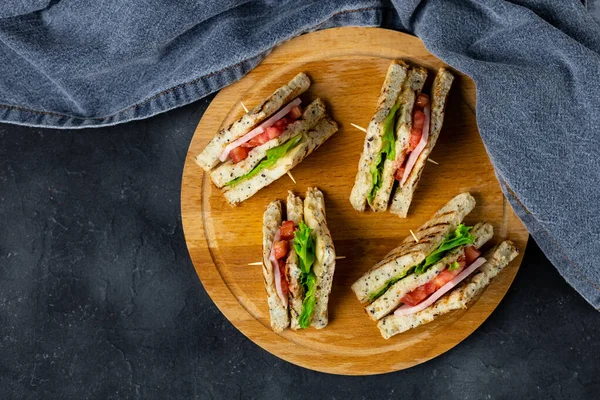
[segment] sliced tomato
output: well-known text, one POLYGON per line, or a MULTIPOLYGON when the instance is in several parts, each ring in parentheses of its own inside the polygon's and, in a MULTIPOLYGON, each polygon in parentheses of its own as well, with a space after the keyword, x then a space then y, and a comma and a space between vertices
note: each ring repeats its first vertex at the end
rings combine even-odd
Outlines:
POLYGON ((268 128, 267 128, 263 134, 264 135, 266 136, 266 140, 265 142, 273 139, 278 137, 282 134, 284 129, 282 129, 278 127, 273 126, 268 128))
POLYGON ((429 97, 425 94, 419 94, 416 101, 416 106, 422 109, 429 104, 429 97))
POLYGON ((414 306, 426 299, 429 295, 427 292, 427 285, 422 285, 411 292, 402 297, 401 302, 410 306, 414 306))
POLYGON ((273 245, 274 255, 276 259, 283 259, 288 253, 288 241, 284 240, 285 241, 280 241, 273 243, 273 245))
POLYGON ((425 114, 421 111, 417 109, 417 110, 414 111, 413 120, 413 129, 422 130, 425 120, 425 114))
POLYGON ((240 146, 238 147, 233 149, 230 153, 231 158, 234 163, 236 163, 247 158, 249 152, 248 148, 240 146))
POLYGON ((291 121, 284 117, 278 121, 274 123, 272 127, 274 127, 280 129, 282 132, 291 121))
MULTIPOLYGON (((435 284, 435 289, 434 291, 440 288, 450 281, 464 269, 464 262, 463 260, 462 266, 457 269, 450 271, 447 269, 438 274, 431 282, 435 284)), ((460 260, 459 263, 460 265, 460 260)))
POLYGON ((409 141, 409 146, 408 151, 411 151, 415 149, 421 139, 422 133, 422 129, 419 130, 414 128, 411 131, 411 135, 409 141))
POLYGON ((290 119, 295 120, 299 119, 302 115, 302 110, 300 106, 294 106, 287 115, 290 119))
POLYGON ((395 176, 395 179, 399 181, 402 181, 404 174, 405 170, 405 166, 403 166, 399 168, 396 170, 395 176))
POLYGON ((280 238, 284 240, 292 240, 294 237, 294 230, 295 226, 293 221, 284 221, 281 226, 280 229, 280 238))
POLYGON ((466 247, 465 252, 466 264, 469 265, 478 258, 481 254, 474 246, 470 246, 466 247))
POLYGON ((284 296, 288 296, 289 292, 289 286, 286 276, 287 278, 286 267, 286 263, 284 259, 280 259, 279 258, 278 263, 281 279, 281 285, 282 293, 284 296))
POLYGON ((251 147, 256 147, 265 143, 269 140, 269 135, 265 132, 262 133, 256 136, 243 145, 241 146, 253 148, 251 147))

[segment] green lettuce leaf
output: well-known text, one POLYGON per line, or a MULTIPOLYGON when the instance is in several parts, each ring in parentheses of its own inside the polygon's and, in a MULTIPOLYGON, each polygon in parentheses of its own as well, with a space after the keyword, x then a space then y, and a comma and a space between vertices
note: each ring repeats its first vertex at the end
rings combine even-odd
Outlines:
MULTIPOLYGON (((461 223, 454 232, 447 236, 437 249, 427 256, 425 260, 418 265, 410 269, 404 274, 394 277, 387 281, 383 288, 373 293, 369 296, 369 302, 373 301, 385 293, 390 287, 401 279, 410 274, 414 273, 418 275, 422 274, 427 271, 428 268, 436 263, 446 256, 448 252, 460 246, 472 244, 474 243, 474 237, 469 233, 472 227, 468 227, 461 223)), ((457 261, 448 267, 449 271, 459 267, 457 261)))
POLYGON ((449 265, 447 269, 449 270, 447 271, 452 271, 457 269, 460 268, 460 263, 459 265, 458 261, 455 261, 449 265))
POLYGON ((375 164, 371 169, 371 173, 373 184, 371 191, 367 196, 368 203, 371 204, 377 192, 381 188, 382 182, 382 176, 384 164, 387 159, 393 160, 396 158, 395 141, 396 141, 395 134, 395 128, 396 114, 402 103, 399 102, 393 106, 383 123, 382 148, 375 164))
POLYGON ((398 276, 391 279, 386 282, 385 286, 378 291, 372 293, 369 297, 369 302, 372 302, 378 298, 382 295, 394 284, 406 276, 414 272, 414 268, 411 268, 403 274, 398 276))
POLYGON ((468 227, 461 223, 457 228, 455 232, 446 237, 437 249, 433 252, 419 265, 415 269, 415 274, 422 274, 432 265, 436 263, 440 260, 450 251, 460 246, 474 243, 474 237, 469 233, 472 227, 468 227))
POLYGON ((303 301, 302 310, 299 319, 299 324, 301 328, 305 328, 309 327, 312 317, 316 300, 315 294, 316 292, 316 276, 312 270, 309 274, 304 274, 301 281, 306 290, 305 293, 305 297, 303 301))
POLYGON ((263 169, 272 167, 277 161, 283 157, 302 140, 302 135, 300 134, 291 138, 282 144, 266 151, 266 157, 249 172, 246 174, 234 179, 226 184, 226 186, 232 186, 242 181, 253 177, 260 173, 263 169))
POLYGON ((304 289, 305 295, 303 302, 302 311, 299 318, 299 324, 301 328, 307 328, 310 324, 311 319, 314 311, 316 286, 316 276, 312 270, 313 265, 316 259, 316 250, 315 239, 312 234, 312 230, 301 220, 298 228, 295 232, 293 242, 293 247, 299 258, 299 267, 301 271, 300 282, 304 289))

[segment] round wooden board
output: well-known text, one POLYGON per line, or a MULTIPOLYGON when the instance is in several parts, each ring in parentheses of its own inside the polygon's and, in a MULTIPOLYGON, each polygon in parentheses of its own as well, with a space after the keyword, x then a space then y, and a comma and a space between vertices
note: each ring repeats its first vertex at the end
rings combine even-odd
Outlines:
POLYGON ((384 341, 374 322, 368 318, 350 288, 351 284, 414 229, 423 223, 446 202, 461 192, 470 191, 477 200, 477 207, 464 221, 471 224, 484 220, 495 225, 494 242, 509 238, 523 251, 529 235, 504 198, 477 130, 475 114, 475 86, 469 78, 458 72, 450 95, 443 130, 431 157, 440 165, 427 164, 407 219, 401 219, 389 213, 357 212, 350 206, 349 198, 364 140, 364 133, 352 127, 350 122, 366 127, 373 114, 388 65, 393 58, 428 67, 430 71, 429 85, 435 70, 445 64, 428 52, 417 38, 397 32, 376 28, 337 28, 307 34, 280 45, 255 69, 238 82, 222 90, 212 102, 198 125, 187 155, 183 176, 181 197, 182 217, 187 245, 196 270, 207 292, 229 321, 255 343, 280 358, 307 368, 335 374, 362 375, 385 373, 411 367, 444 353, 470 335, 493 311, 506 293, 520 265, 523 253, 504 270, 468 309, 454 312, 423 326, 384 341), (233 209, 193 160, 219 129, 240 117, 244 112, 240 102, 251 108, 300 71, 306 72, 314 83, 303 97, 307 102, 319 96, 326 102, 330 114, 340 125, 340 130, 320 148, 292 171, 297 185, 285 176, 233 209), (309 329, 296 332, 287 330, 279 335, 271 331, 261 266, 247 266, 262 259, 262 216, 267 204, 274 199, 284 200, 289 189, 303 196, 308 186, 316 186, 325 192, 328 224, 333 237, 337 254, 347 257, 337 261, 329 305, 330 323, 324 330, 309 329))

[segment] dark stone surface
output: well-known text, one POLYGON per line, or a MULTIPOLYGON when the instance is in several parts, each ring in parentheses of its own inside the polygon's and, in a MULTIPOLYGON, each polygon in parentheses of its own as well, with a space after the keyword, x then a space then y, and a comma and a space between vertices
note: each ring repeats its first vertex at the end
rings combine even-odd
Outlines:
POLYGON ((480 329, 448 353, 410 370, 373 377, 341 377, 312 372, 281 361, 250 342, 223 317, 205 293, 188 257, 179 214, 179 190, 184 158, 195 127, 209 101, 205 100, 151 119, 98 130, 61 131, 0 125, 0 399, 222 398, 246 398, 361 398, 546 399, 598 398, 600 390, 600 315, 567 285, 533 242, 529 246, 521 269, 506 298, 480 329))

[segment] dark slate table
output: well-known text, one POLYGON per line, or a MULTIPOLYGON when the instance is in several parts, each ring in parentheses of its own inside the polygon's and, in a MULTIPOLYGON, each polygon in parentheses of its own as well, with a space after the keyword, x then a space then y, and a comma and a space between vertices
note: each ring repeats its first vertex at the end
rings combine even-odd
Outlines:
POLYGON ((0 399, 101 399, 124 398, 163 399, 214 398, 301 399, 305 398, 442 399, 579 399, 600 397, 600 315, 566 284, 532 241, 528 247, 522 266, 511 289, 496 311, 473 335, 444 355, 406 371, 371 377, 342 377, 313 372, 282 361, 250 342, 222 316, 205 292, 188 257, 180 219, 179 192, 184 160, 194 129, 210 99, 145 120, 103 129, 63 131, 0 125, 0 399))

